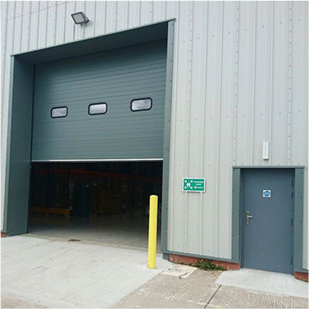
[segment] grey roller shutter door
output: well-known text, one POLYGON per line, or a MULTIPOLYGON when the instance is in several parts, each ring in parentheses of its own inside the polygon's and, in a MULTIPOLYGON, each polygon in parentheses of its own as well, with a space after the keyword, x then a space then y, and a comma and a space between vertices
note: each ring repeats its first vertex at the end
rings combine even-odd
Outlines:
POLYGON ((73 160, 159 159, 163 157, 164 113, 165 84, 166 72, 166 41, 159 41, 130 47, 36 65, 35 74, 32 155, 32 161, 73 160), (152 98, 152 109, 146 111, 131 112, 130 105, 132 99, 152 98), (100 115, 88 115, 88 104, 93 104, 107 102, 107 113, 100 115), (51 118, 51 112, 52 108, 67 106, 67 116, 62 118, 51 118))

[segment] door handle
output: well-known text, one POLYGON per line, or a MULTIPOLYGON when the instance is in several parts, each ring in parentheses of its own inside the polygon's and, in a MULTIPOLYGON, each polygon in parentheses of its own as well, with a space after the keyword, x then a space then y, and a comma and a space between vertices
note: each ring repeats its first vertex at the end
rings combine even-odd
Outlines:
POLYGON ((248 211, 246 211, 246 225, 249 226, 250 224, 250 219, 254 217, 253 216, 249 214, 251 213, 248 211))

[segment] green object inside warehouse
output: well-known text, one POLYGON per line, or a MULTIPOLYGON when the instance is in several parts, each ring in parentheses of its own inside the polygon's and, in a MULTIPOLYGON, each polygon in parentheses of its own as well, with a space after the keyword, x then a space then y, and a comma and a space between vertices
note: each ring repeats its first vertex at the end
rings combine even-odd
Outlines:
POLYGON ((160 225, 161 211, 162 171, 162 161, 155 162, 111 162, 89 163, 32 163, 31 174, 31 182, 29 210, 30 215, 28 228, 30 233, 56 237, 60 237, 84 240, 99 241, 126 246, 147 247, 148 214, 149 198, 152 193, 159 196, 159 208, 158 221, 160 225))

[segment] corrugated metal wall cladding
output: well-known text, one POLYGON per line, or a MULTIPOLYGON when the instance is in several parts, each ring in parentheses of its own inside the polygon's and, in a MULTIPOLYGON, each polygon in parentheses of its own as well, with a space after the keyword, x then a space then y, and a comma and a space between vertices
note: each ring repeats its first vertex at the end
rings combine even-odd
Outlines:
MULTIPOLYGON (((86 27, 84 31, 84 38, 90 38, 94 36, 95 34, 95 27, 94 22, 96 15, 96 1, 86 1, 85 4, 85 12, 87 12, 87 15, 89 19, 89 21, 92 25, 92 27, 86 27)), ((102 18, 103 18, 103 16, 99 17, 102 18)))
MULTIPOLYGON (((10 68, 10 54, 68 42, 125 29, 136 27, 171 18, 176 18, 174 43, 173 94, 170 156, 168 246, 169 250, 231 258, 231 243, 232 165, 307 165, 308 93, 308 2, 178 2, 174 1, 160 2, 100 2, 71 2, 2 2, 2 36, 4 40, 2 56, 3 70, 3 93, 2 122, 4 137, 7 131, 7 114, 10 68), (207 194, 185 196, 180 192, 182 176, 206 176, 207 194), (91 20, 84 29, 73 24, 70 14, 78 10, 84 10, 91 20), (262 160, 262 141, 270 141, 270 161, 262 160)), ((51 86, 56 87, 58 81, 52 81, 51 86)), ((305 206, 309 199, 305 191, 305 206)), ((306 232, 303 245, 307 244, 306 232)), ((6 153, 6 144, 1 153, 6 153)), ((94 78, 100 75, 94 72, 94 78)))
POLYGON ((271 153, 270 155, 272 164, 278 164, 283 165, 288 164, 287 140, 288 134, 288 120, 289 80, 289 2, 279 2, 274 5, 274 18, 273 22, 274 26, 273 67, 273 85, 272 106, 272 110, 271 153))
POLYGON ((297 5, 293 4, 292 20, 294 21, 292 27, 292 40, 293 44, 291 64, 293 65, 291 75, 291 81, 292 85, 291 94, 291 146, 290 144, 291 152, 291 164, 300 164, 300 162, 308 162, 308 152, 303 151, 303 147, 308 141, 308 120, 304 117, 299 116, 303 114, 308 114, 308 104, 304 104, 302 103, 308 101, 308 88, 306 85, 308 78, 308 13, 306 2, 302 2, 297 5))
MULTIPOLYGON (((204 123, 203 119, 205 111, 205 92, 204 90, 206 86, 206 70, 201 70, 200 68, 206 68, 206 60, 207 48, 204 39, 203 41, 204 32, 207 31, 207 21, 208 7, 201 2, 194 2, 194 11, 192 27, 193 31, 192 44, 192 76, 191 99, 192 103, 190 107, 190 121, 189 144, 189 149, 196 149, 196 151, 190 151, 189 166, 192 175, 202 177, 203 173, 203 145, 204 123)), ((189 252, 194 252, 202 254, 203 250, 202 251, 203 243, 202 245, 203 236, 201 232, 204 221, 203 218, 204 207, 203 199, 203 195, 196 195, 188 196, 188 201, 189 205, 194 205, 193 209, 188 212, 188 222, 190 226, 188 230, 188 237, 193 239, 188 248, 189 252)))
POLYGON ((217 181, 217 196, 219 208, 217 212, 218 220, 224 228, 217 226, 218 243, 217 252, 217 256, 229 256, 228 248, 231 248, 231 237, 229 237, 232 223, 231 219, 232 215, 232 209, 230 206, 230 201, 232 194, 232 169, 230 168, 233 164, 233 155, 230 154, 233 152, 233 127, 234 121, 233 117, 234 113, 235 81, 236 51, 237 13, 237 3, 225 2, 223 8, 222 42, 221 53, 222 57, 221 62, 221 83, 219 125, 219 141, 217 145, 218 149, 218 163, 217 168, 218 172, 217 181), (220 192, 226 192, 223 194, 220 192))
MULTIPOLYGON (((193 13, 193 42, 191 48, 189 31, 192 27, 192 22, 189 17, 190 7, 187 3, 187 12, 185 17, 181 15, 181 10, 186 4, 180 5, 180 13, 175 14, 177 20, 187 24, 185 30, 180 23, 176 29, 176 43, 174 77, 174 102, 178 102, 173 117, 171 152, 172 164, 170 180, 170 216, 177 219, 169 219, 169 227, 172 232, 168 241, 171 250, 231 258, 231 221, 232 174, 233 156, 235 165, 266 165, 291 164, 287 157, 288 153, 288 110, 276 111, 279 115, 279 126, 285 127, 285 131, 275 128, 273 117, 273 107, 276 103, 282 108, 282 99, 287 101, 287 95, 283 98, 278 97, 282 85, 278 86, 278 93, 274 94, 274 57, 274 50, 283 50, 287 52, 287 48, 279 45, 275 38, 274 12, 284 18, 285 23, 289 20, 289 16, 280 15, 286 4, 262 3, 194 3, 193 13), (178 193, 181 187, 181 177, 186 176, 205 176, 207 180, 207 196, 191 195, 184 197, 178 193), (269 162, 262 159, 262 141, 273 141, 274 137, 276 145, 271 144, 272 149, 276 148, 269 162), (233 151, 233 126, 235 131, 235 148, 233 151), (199 129, 201 122, 205 124, 203 130, 199 129), (286 156, 283 162, 279 159, 282 155, 286 156), (199 21, 200 11, 204 19, 199 21), (233 117, 234 110, 236 118, 233 117)), ((276 30, 280 40, 287 40, 288 30, 279 26, 276 30)), ((288 79, 288 61, 279 65, 286 71, 276 74, 288 79)), ((302 154, 306 154, 303 144, 293 140, 303 149, 302 154)), ((298 160, 296 164, 306 164, 305 158, 298 160)), ((303 121, 307 123, 307 112, 302 115, 303 121)), ((303 97, 300 104, 304 106, 306 101, 303 97)), ((306 131, 302 124, 303 136, 306 131)))
MULTIPOLYGON (((291 164, 302 164, 299 162, 308 162, 308 152, 303 150, 304 145, 308 145, 308 120, 300 115, 308 115, 308 104, 304 104, 304 102, 308 102, 308 29, 308 3, 302 2, 297 4, 293 3, 291 16, 293 21, 292 28, 292 44, 291 71, 291 111, 291 145, 290 143, 291 164)), ((303 241, 304 247, 303 258, 304 268, 308 269, 308 191, 305 190, 304 200, 306 204, 304 210, 304 234, 303 241)), ((308 188, 308 167, 305 171, 305 188, 308 188)))
POLYGON ((174 220, 171 231, 169 227, 171 243, 170 249, 175 251, 186 252, 187 248, 188 214, 187 203, 184 196, 180 192, 182 178, 186 173, 188 163, 187 158, 188 128, 189 119, 188 118, 188 109, 190 105, 190 87, 189 80, 191 77, 191 63, 192 21, 191 11, 193 3, 187 2, 180 2, 179 7, 179 14, 178 19, 184 21, 178 25, 176 33, 178 49, 176 49, 177 57, 173 63, 177 68, 177 76, 174 82, 177 90, 177 94, 173 99, 177 105, 174 111, 173 120, 175 123, 174 132, 171 133, 175 135, 174 143, 171 146, 171 164, 173 164, 173 182, 170 186, 169 192, 172 196, 172 212, 176 220, 174 220))
POLYGON ((256 20, 256 3, 240 2, 239 38, 239 52, 238 75, 237 115, 236 158, 236 165, 249 165, 253 164, 252 159, 253 154, 252 149, 252 134, 253 132, 252 127, 253 123, 252 120, 253 114, 254 94, 255 68, 256 64, 255 59, 255 50, 254 46, 255 42, 256 20))
MULTIPOLYGON (((253 98, 254 102, 253 111, 253 125, 252 127, 253 141, 269 141, 269 125, 265 126, 265 123, 270 125, 271 115, 270 107, 271 95, 271 66, 272 56, 271 52, 272 44, 273 27, 271 21, 271 15, 273 11, 273 3, 261 2, 256 5, 256 18, 257 24, 255 34, 256 43, 255 64, 255 68, 256 76, 261 76, 265 75, 265 78, 255 78, 254 83, 254 94, 253 98)), ((257 165, 265 165, 268 163, 263 160, 261 155, 255 155, 262 153, 262 144, 253 143, 252 147, 253 155, 252 162, 257 165)))
POLYGON ((207 223, 212 225, 211 230, 209 229, 208 234, 204 234, 202 242, 204 248, 208 247, 208 253, 213 252, 214 257, 218 255, 218 231, 221 227, 221 223, 218 216, 218 185, 219 181, 218 176, 219 163, 218 158, 219 155, 218 150, 220 135, 220 121, 222 76, 223 28, 223 19, 224 5, 221 1, 216 3, 209 3, 209 17, 208 32, 207 51, 206 98, 206 102, 204 120, 206 124, 205 129, 203 145, 204 161, 204 175, 210 175, 206 178, 212 181, 207 181, 207 191, 209 196, 204 198, 204 202, 207 206, 207 212, 205 212, 203 218, 207 223), (208 213, 212 214, 210 217, 208 213))
POLYGON ((167 2, 163 1, 153 1, 153 16, 152 20, 153 22, 162 21, 160 20, 165 19, 166 9, 167 2))

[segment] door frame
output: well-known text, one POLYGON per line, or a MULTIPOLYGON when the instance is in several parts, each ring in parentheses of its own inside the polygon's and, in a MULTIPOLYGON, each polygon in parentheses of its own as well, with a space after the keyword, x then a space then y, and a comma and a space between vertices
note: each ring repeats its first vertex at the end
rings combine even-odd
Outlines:
POLYGON ((233 169, 233 201, 232 206, 233 210, 232 221, 233 219, 232 230, 232 257, 240 262, 243 268, 243 237, 244 239, 243 228, 244 221, 242 216, 244 207, 242 200, 242 187, 243 177, 242 177, 244 170, 257 168, 260 169, 290 169, 294 170, 295 181, 294 186, 294 213, 293 246, 293 272, 309 272, 303 268, 303 213, 304 203, 303 199, 304 191, 304 167, 302 166, 243 166, 240 167, 236 166, 233 169))
POLYGON ((2 233, 11 236, 28 233, 28 220, 29 198, 32 132, 34 66, 38 63, 67 58, 103 51, 109 49, 114 49, 158 40, 163 38, 167 40, 167 58, 165 100, 163 159, 162 212, 162 232, 161 236, 162 248, 166 248, 167 240, 168 188, 169 178, 170 144, 171 109, 172 101, 173 67, 174 41, 174 34, 175 18, 165 20, 140 27, 133 28, 76 41, 28 52, 11 55, 11 64, 10 87, 7 135, 7 148, 4 185, 3 226, 2 233))
MULTIPOLYGON (((246 231, 245 214, 245 202, 244 198, 245 194, 244 190, 241 195, 241 208, 240 212, 241 236, 241 267, 244 267, 245 259, 245 235, 246 231)), ((294 227, 291 232, 292 234, 292 245, 290 248, 292 257, 293 259, 294 235, 294 227)), ((293 263, 291 263, 292 265, 290 265, 288 273, 293 274, 293 272, 294 266, 293 268, 293 263)), ((242 181, 241 184, 242 188, 245 188, 245 177, 242 177, 242 181)), ((290 168, 285 168, 283 169, 279 168, 276 170, 288 170, 292 173, 294 169, 290 168)), ((294 221, 294 196, 293 198, 292 204, 293 210, 293 223, 294 221)), ((243 169, 242 171, 243 175, 246 171, 250 170, 254 169, 243 169)), ((263 168, 265 169, 260 168, 259 170, 270 170, 266 168, 263 168)), ((294 176, 293 180, 295 183, 295 172, 293 176, 294 176)))

